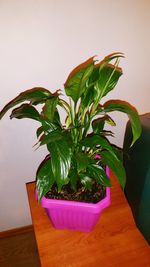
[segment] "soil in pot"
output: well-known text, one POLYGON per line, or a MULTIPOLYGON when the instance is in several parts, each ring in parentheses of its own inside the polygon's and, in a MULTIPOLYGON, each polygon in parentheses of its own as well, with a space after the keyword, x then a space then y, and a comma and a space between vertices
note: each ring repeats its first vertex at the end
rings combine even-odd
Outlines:
POLYGON ((106 188, 102 186, 100 186, 95 180, 94 182, 91 190, 88 190, 84 188, 82 184, 78 184, 77 188, 77 192, 76 192, 71 189, 69 185, 65 185, 62 189, 62 191, 58 193, 57 190, 57 188, 54 184, 50 191, 47 192, 45 196, 46 198, 50 199, 65 200, 69 200, 81 202, 92 203, 96 204, 97 203, 105 197, 106 193, 106 188))

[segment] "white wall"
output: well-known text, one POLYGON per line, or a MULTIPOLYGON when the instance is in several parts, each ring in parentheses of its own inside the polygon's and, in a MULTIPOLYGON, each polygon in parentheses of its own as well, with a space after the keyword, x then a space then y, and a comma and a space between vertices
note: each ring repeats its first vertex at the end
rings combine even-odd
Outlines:
MULTIPOLYGON (((98 55, 101 59, 107 54, 116 51, 120 51, 125 53, 126 58, 122 60, 121 64, 124 70, 124 75, 121 79, 115 91, 110 95, 114 98, 119 98, 129 101, 136 106, 140 113, 149 112, 150 88, 149 62, 150 60, 150 37, 149 33, 150 25, 150 0, 144 0, 62 0, 0 0, 0 109, 10 100, 23 90, 37 86, 41 86, 46 87, 53 91, 59 88, 63 88, 63 84, 67 76, 71 69, 81 62, 94 55, 98 55)), ((31 223, 30 215, 26 193, 25 183, 34 180, 37 167, 40 161, 44 158, 45 150, 40 149, 34 153, 32 146, 36 141, 35 130, 38 123, 28 120, 14 120, 10 121, 8 114, 0 123, 0 231, 11 228, 23 226, 31 223)), ((125 116, 115 115, 117 121, 116 138, 116 144, 122 145, 124 130, 125 116)))

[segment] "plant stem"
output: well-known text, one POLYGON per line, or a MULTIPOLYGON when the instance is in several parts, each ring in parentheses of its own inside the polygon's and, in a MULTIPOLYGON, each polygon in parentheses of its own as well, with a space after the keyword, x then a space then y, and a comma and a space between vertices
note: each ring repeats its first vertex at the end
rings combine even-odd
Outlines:
POLYGON ((73 126, 74 126, 74 117, 72 105, 71 98, 69 98, 70 108, 70 115, 73 126))
POLYGON ((69 98, 70 106, 71 107, 70 110, 70 114, 71 120, 73 127, 73 129, 71 131, 73 141, 75 145, 76 146, 78 142, 78 137, 76 126, 77 126, 76 124, 76 120, 75 122, 76 118, 76 109, 77 103, 74 104, 74 109, 72 106, 71 98, 69 98))

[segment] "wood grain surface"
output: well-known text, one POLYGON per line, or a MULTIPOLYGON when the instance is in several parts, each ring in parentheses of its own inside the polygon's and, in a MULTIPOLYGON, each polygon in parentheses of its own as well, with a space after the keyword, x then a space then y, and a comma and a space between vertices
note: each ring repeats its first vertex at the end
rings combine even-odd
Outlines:
POLYGON ((118 267, 150 267, 150 247, 141 234, 135 225, 131 211, 120 187, 114 178, 113 174, 111 174, 113 185, 111 189, 111 206, 104 210, 93 232, 87 233, 83 233, 79 231, 58 230, 54 229, 46 214, 45 210, 39 205, 35 199, 34 193, 35 187, 35 183, 31 183, 27 184, 27 188, 30 207, 37 244, 42 267, 118 267))
POLYGON ((34 232, 29 230, 27 233, 27 227, 25 232, 25 227, 22 232, 20 231, 21 232, 16 231, 16 236, 14 232, 13 235, 2 237, 0 239, 0 267, 40 267, 40 262, 39 258, 38 253, 34 232))
POLYGON ((17 228, 15 228, 8 230, 0 232, 0 239, 3 238, 9 237, 21 234, 30 233, 28 232, 33 232, 33 227, 32 225, 28 225, 23 227, 17 228))

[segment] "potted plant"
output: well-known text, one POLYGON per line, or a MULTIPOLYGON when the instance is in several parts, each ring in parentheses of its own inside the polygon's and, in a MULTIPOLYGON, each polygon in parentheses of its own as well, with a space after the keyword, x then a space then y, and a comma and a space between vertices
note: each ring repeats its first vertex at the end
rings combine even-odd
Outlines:
POLYGON ((114 120, 108 115, 114 111, 120 111, 127 114, 130 119, 132 127, 133 137, 132 146, 141 134, 141 127, 139 117, 136 109, 127 102, 119 100, 112 100, 102 103, 103 98, 112 90, 113 90, 122 74, 122 70, 119 66, 119 59, 124 55, 121 53, 113 53, 104 58, 101 62, 97 62, 93 57, 76 67, 70 74, 64 85, 66 96, 69 100, 63 97, 59 89, 54 94, 45 88, 37 87, 24 91, 6 105, 0 112, 1 119, 7 111, 17 105, 18 107, 12 110, 10 117, 19 119, 28 118, 38 121, 41 125, 37 130, 38 146, 46 145, 48 150, 48 154, 37 170, 36 179, 36 187, 38 200, 45 208, 55 227, 60 228, 78 229, 82 231, 90 231, 96 223, 102 210, 110 204, 110 190, 111 182, 109 176, 109 167, 114 172, 122 188, 124 188, 126 180, 125 170, 120 156, 119 149, 109 142, 109 136, 113 136, 113 132, 104 129, 106 123, 115 126, 114 120), (60 118, 60 108, 64 109, 66 113, 65 123, 60 118), (39 104, 42 109, 40 113, 36 108, 39 104))

